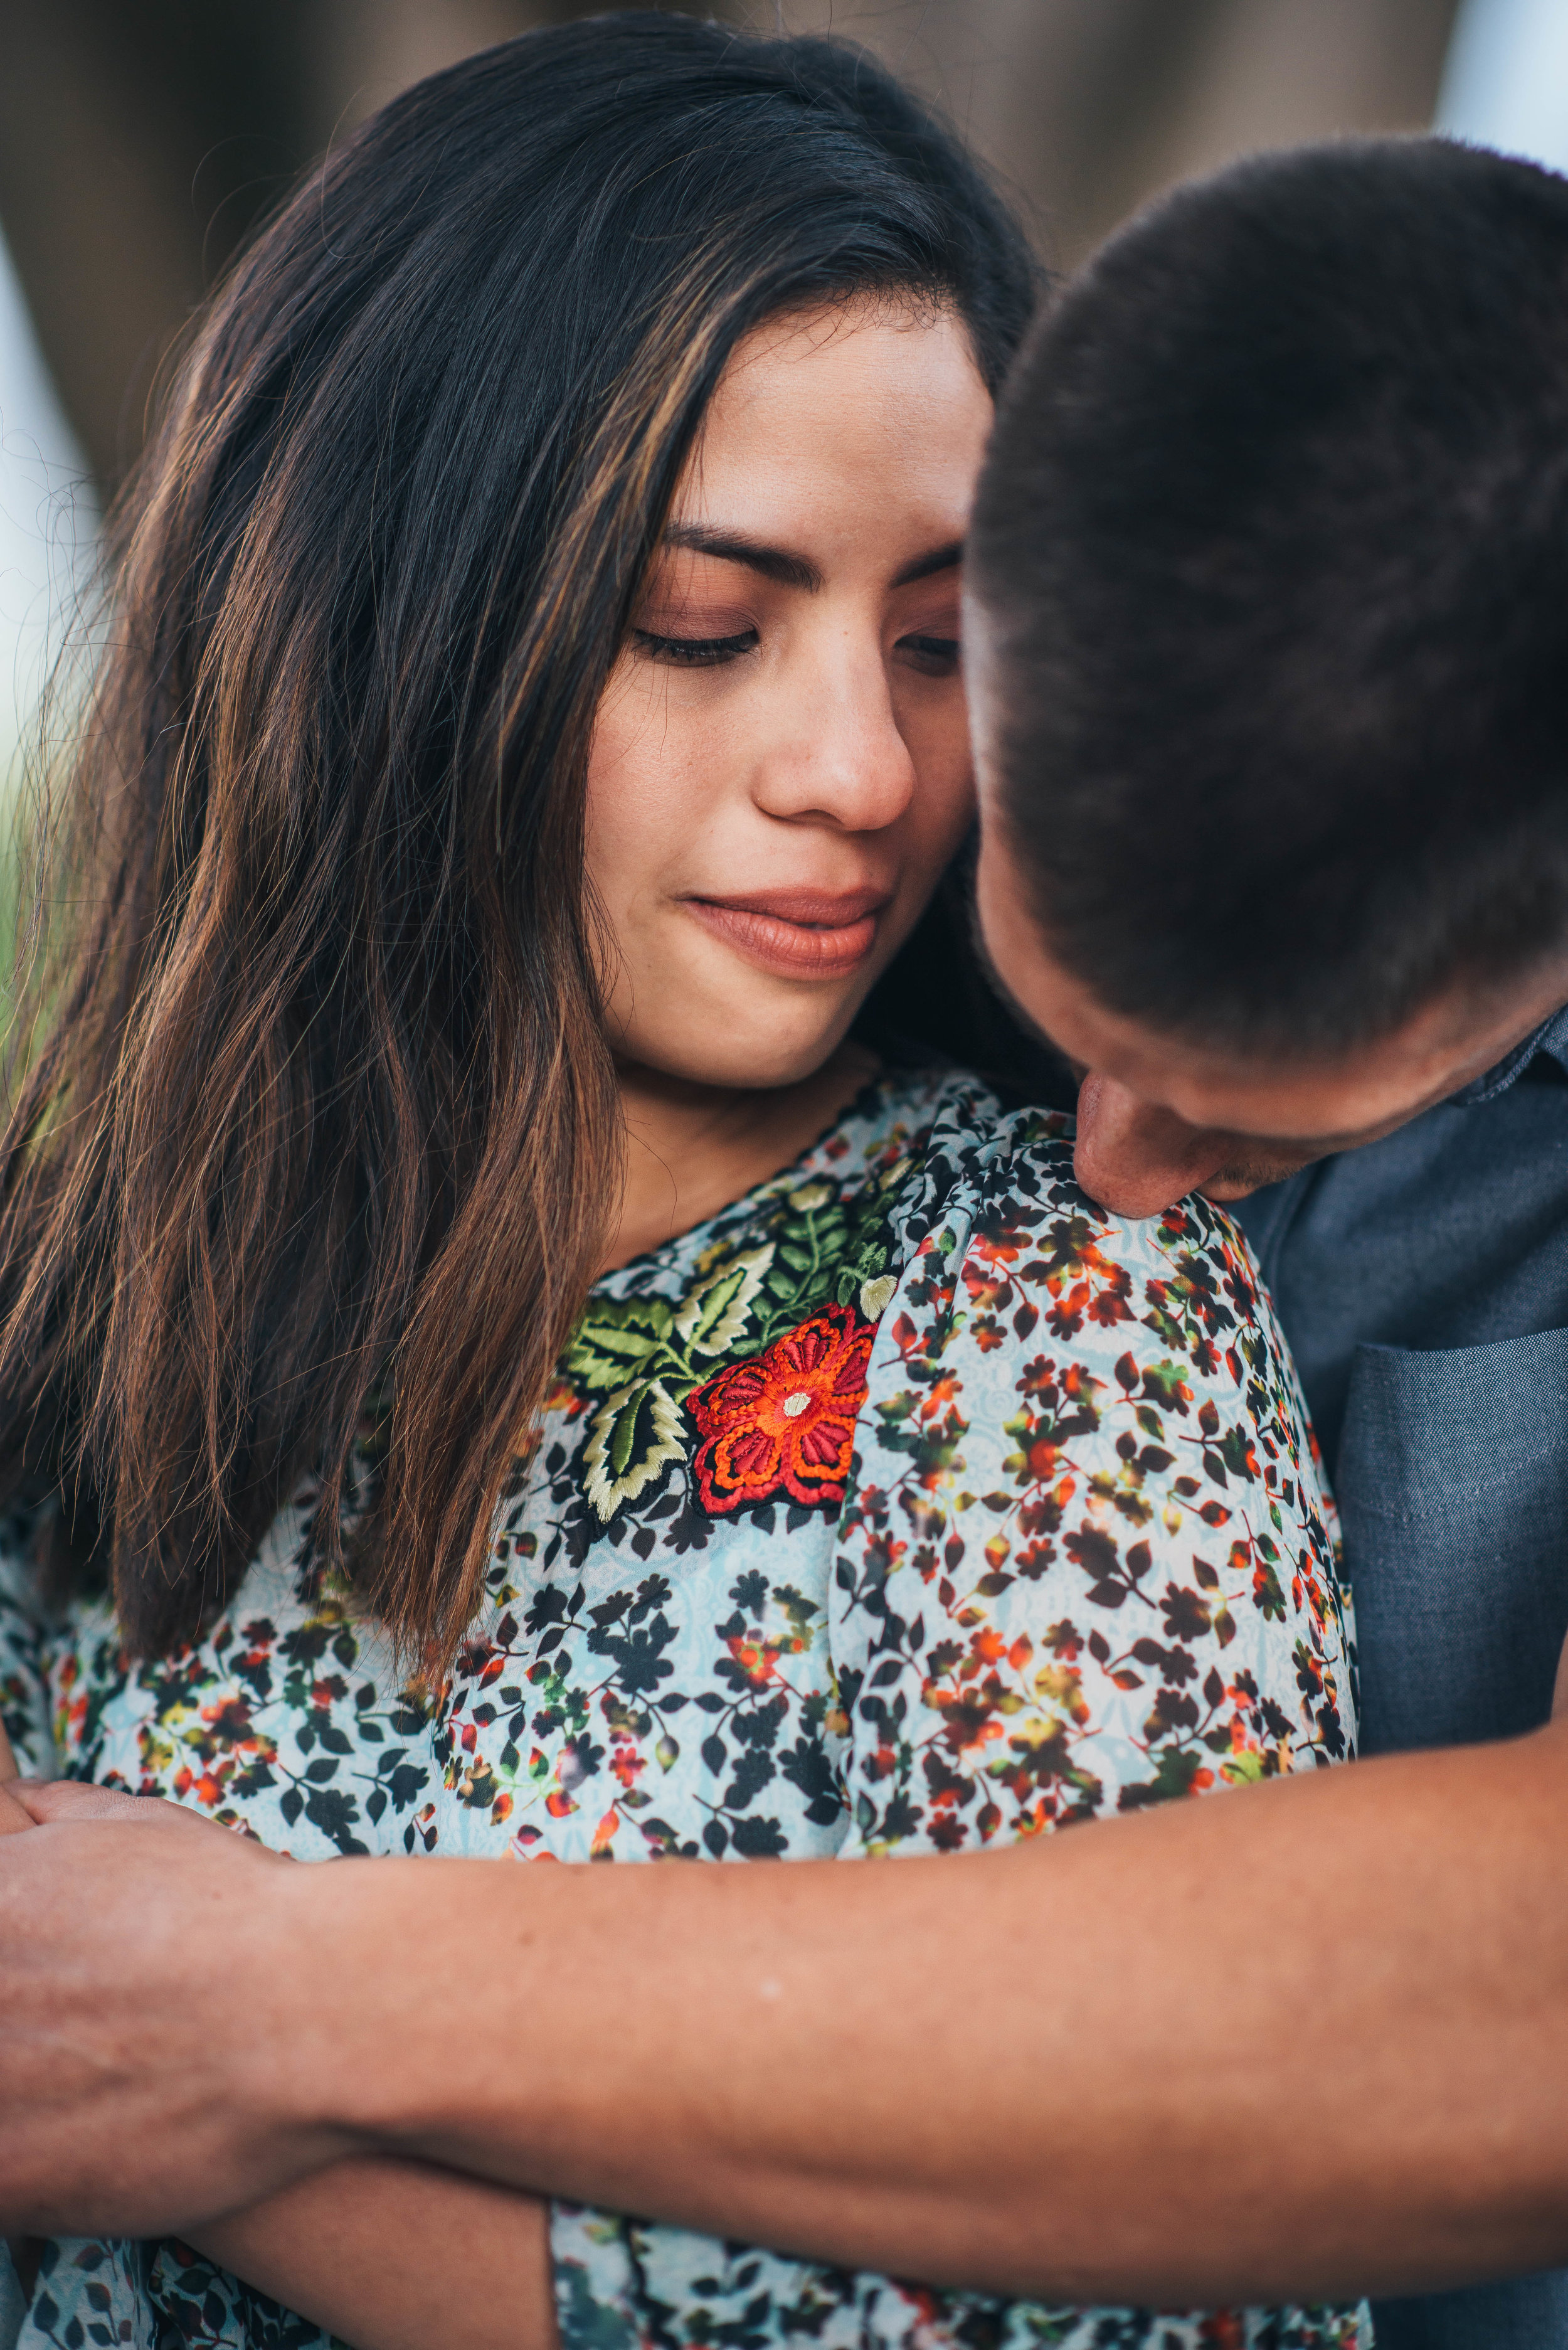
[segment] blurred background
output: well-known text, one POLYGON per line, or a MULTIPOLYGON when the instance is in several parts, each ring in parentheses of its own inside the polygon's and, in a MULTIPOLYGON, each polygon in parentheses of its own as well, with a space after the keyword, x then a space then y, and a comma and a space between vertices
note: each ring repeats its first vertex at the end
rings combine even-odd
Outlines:
MULTIPOLYGON (((250 224, 334 137, 417 78, 523 28, 596 12, 571 0, 0 0, 0 771, 9 770, 90 549, 98 515, 140 444, 160 359, 250 224)), ((1046 260, 1064 269, 1161 187, 1248 151, 1345 131, 1440 128, 1568 166, 1568 0, 722 0, 704 12, 756 30, 835 31, 865 44, 942 106, 1019 200, 1046 260)))

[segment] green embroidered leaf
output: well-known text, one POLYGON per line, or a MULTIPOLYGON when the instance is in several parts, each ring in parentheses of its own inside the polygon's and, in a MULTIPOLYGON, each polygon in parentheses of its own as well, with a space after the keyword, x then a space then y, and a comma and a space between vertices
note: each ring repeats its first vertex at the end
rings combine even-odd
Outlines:
POLYGON ((591 1395, 600 1395, 617 1391, 626 1384, 628 1368, 633 1367, 623 1358, 618 1358, 600 1352, 579 1338, 574 1342, 566 1361, 567 1371, 578 1388, 591 1395))
POLYGON ((897 1288, 897 1280, 891 1274, 883 1274, 877 1278, 867 1280, 861 1284, 858 1300, 860 1310, 867 1319, 876 1321, 884 1313, 897 1288))
POLYGON ((607 1450, 609 1467, 614 1477, 621 1478, 637 1448, 638 1424, 649 1390, 631 1400, 617 1413, 611 1424, 607 1450))
POLYGON ((623 1503, 634 1500, 661 1475, 669 1463, 684 1458, 679 1406, 659 1380, 624 1388, 608 1398, 594 1415, 584 1456, 586 1495, 602 1520, 607 1521, 623 1503))
POLYGON ((605 1300, 590 1304, 587 1315, 591 1321, 603 1320, 615 1326, 629 1329, 644 1329, 656 1337, 667 1336, 674 1319, 674 1307, 667 1298, 650 1296, 615 1300, 605 1300))
POLYGON ((569 1376, 596 1394, 625 1386, 630 1374, 665 1349, 674 1317, 670 1302, 662 1299, 591 1300, 567 1349, 566 1367, 569 1376))
POLYGON ((673 1317, 673 1330, 691 1353, 712 1355, 723 1352, 742 1335, 750 1307, 774 1263, 774 1245, 767 1243, 743 1253, 709 1275, 682 1304, 673 1317))

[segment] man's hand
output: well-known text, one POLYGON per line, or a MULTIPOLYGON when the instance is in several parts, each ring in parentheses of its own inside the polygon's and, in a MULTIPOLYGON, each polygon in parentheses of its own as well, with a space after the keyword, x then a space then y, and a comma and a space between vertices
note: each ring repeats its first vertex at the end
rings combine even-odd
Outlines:
POLYGON ((332 2029, 332 2008, 349 1993, 340 1981, 311 1987, 289 1969, 288 1897, 295 1865, 173 1804, 75 1783, 15 1781, 0 1794, 0 1827, 31 1827, 7 1839, 0 1862, 0 2233, 158 2233, 245 2205, 348 2149, 348 2135, 301 2124, 288 2099, 332 2029), (283 2046, 299 2062, 280 2066, 264 2052, 283 2046))
POLYGON ((0 2225, 39 2232, 181 2232, 206 2254, 334 2333, 379 2350, 415 2350, 420 2344, 555 2345, 546 2209, 530 2197, 419 2164, 378 2158, 330 2160, 348 2141, 304 2125, 284 2085, 323 2027, 336 2037, 353 1991, 331 1965, 317 1970, 270 1898, 304 1871, 179 1806, 77 1783, 16 1781, 6 1800, 28 1830, 0 1870, 0 2225), (246 2045, 264 2053, 250 2069, 231 2060, 246 2045), (25 1843, 29 1870, 10 1866, 25 1843))

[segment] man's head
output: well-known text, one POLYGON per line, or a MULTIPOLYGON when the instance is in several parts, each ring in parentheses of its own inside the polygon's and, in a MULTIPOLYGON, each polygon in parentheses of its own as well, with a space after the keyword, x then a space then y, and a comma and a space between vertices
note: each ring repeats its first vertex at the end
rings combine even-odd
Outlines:
POLYGON ((1384 1133, 1480 1073, 1568 995, 1568 182, 1519 162, 1429 140, 1348 143, 1252 161, 1174 195, 1115 240, 1044 319, 1005 396, 973 525, 968 647, 987 825, 980 910, 997 972, 1028 1016, 1090 1075, 1080 1100, 1080 1176, 1107 1204, 1145 1214, 1192 1187, 1231 1198, 1314 1157, 1384 1133))

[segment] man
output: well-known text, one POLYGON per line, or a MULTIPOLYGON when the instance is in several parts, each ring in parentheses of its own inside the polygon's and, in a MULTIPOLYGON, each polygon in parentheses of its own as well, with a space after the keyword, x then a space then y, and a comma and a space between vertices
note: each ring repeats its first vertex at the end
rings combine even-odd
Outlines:
MULTIPOLYGON (((1568 642, 1560 632, 1568 347, 1555 319, 1568 203, 1563 183, 1501 160, 1428 143, 1281 159, 1187 194, 1105 255, 1033 354, 997 436, 977 529, 982 613, 971 672, 993 816, 981 904, 992 954, 1015 999, 1082 1068, 1077 1170, 1094 1197, 1137 1216, 1192 1188, 1237 1201, 1293 1347, 1341 1509, 1359 1628, 1364 1754, 1501 1737, 1545 1721, 1568 1614, 1568 1025, 1562 948, 1568 825, 1568 642)), ((1427 2311, 1380 2311, 1378 2341, 1568 2341, 1568 2276, 1427 2311)))
MULTIPOLYGON (((1049 317, 1009 393, 976 523, 970 648, 986 824, 979 910, 998 978, 1035 1026, 1083 1070, 1077 1168, 1094 1197, 1140 1215, 1196 1187, 1247 1208, 1337 1467, 1362 1625, 1370 1763, 1080 1829, 1011 1853, 866 1868, 518 1870, 379 1861, 291 1869, 164 1808, 67 1788, 22 1798, 47 1827, 0 1846, 0 2220, 150 2231, 227 2208, 358 2145, 400 2147, 518 2182, 870 2266, 1082 2303, 1215 2303, 1446 2286, 1568 2262, 1567 1726, 1543 1726, 1568 1610, 1558 1502, 1568 1495, 1568 184, 1501 160, 1415 141, 1326 150, 1251 165, 1180 195, 1113 244, 1049 317), (490 2028, 481 2055, 446 1988, 483 1966, 490 2028), (629 1949, 638 1982, 607 2078, 597 2044, 629 1949), (965 2006, 929 1954, 959 1935, 973 1980, 965 2006), (311 1985, 353 1980, 355 2020, 324 2023, 311 1985), (105 2149, 144 2147, 135 2178, 105 2149)), ((1568 2340, 1551 2280, 1389 2309, 1381 2341, 1519 2344, 1568 2340)))

